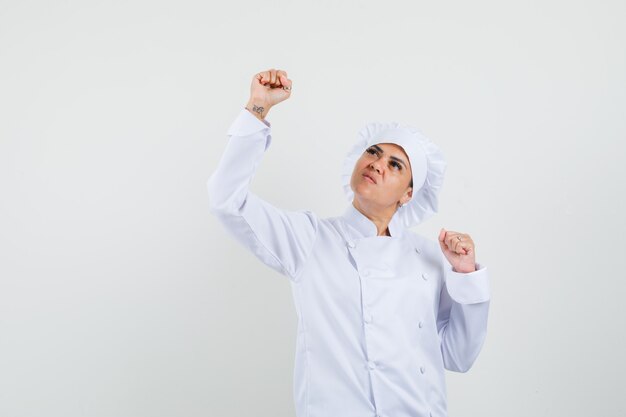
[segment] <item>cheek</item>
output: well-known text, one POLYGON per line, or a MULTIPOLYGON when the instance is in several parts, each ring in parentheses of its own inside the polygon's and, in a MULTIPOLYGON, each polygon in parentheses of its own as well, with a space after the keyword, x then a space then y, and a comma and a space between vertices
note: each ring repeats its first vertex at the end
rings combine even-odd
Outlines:
POLYGON ((352 176, 355 177, 361 173, 367 166, 369 162, 362 157, 355 163, 355 165, 353 171, 352 176))
POLYGON ((399 175, 398 175, 394 177, 392 182, 390 182, 389 187, 391 192, 395 194, 402 194, 406 188, 406 186, 407 180, 403 177, 399 175))
POLYGON ((355 168, 352 173, 350 181, 351 185, 354 186, 357 181, 360 171, 357 164, 356 166, 355 164, 355 168))

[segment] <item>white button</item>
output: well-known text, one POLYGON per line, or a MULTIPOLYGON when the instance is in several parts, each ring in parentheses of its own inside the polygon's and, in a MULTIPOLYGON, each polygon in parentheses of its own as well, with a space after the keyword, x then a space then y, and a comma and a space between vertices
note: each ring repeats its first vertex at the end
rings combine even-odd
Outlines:
POLYGON ((419 248, 415 248, 415 250, 419 255, 420 251, 419 248))
POLYGON ((371 361, 367 363, 369 364, 368 365, 369 369, 373 369, 372 370, 376 368, 376 364, 372 361, 371 361))
POLYGON ((428 280, 428 276, 427 273, 422 273, 422 277, 424 280, 428 280))
POLYGON ((367 312, 364 319, 366 323, 371 323, 372 321, 372 315, 368 313, 367 312))
POLYGON ((354 241, 349 241, 348 244, 349 247, 354 248, 356 245, 354 241))
POLYGON ((422 328, 423 327, 423 323, 421 320, 418 324, 419 328, 422 328))
POLYGON ((363 276, 368 276, 370 274, 369 270, 364 270, 362 273, 363 276))
POLYGON ((422 374, 425 373, 425 368, 424 366, 420 366, 420 370, 422 374))

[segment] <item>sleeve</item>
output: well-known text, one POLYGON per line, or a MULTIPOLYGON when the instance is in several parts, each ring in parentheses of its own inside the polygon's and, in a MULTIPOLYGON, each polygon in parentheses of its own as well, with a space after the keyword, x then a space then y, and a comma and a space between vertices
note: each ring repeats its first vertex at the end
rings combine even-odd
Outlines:
POLYGON ((251 252, 266 265, 286 276, 295 281, 311 251, 318 231, 318 220, 315 214, 310 211, 287 211, 275 207, 249 190, 249 185, 264 154, 271 142, 271 123, 260 120, 244 107, 228 130, 228 143, 215 170, 207 181, 210 213, 214 214, 229 234, 251 252))
POLYGON ((438 310, 437 325, 441 346, 441 350, 445 368, 451 371, 460 372, 467 372, 473 364, 482 348, 486 336, 490 298, 490 291, 486 267, 476 262, 476 271, 469 273, 457 273, 441 252, 445 280, 441 290, 438 310))

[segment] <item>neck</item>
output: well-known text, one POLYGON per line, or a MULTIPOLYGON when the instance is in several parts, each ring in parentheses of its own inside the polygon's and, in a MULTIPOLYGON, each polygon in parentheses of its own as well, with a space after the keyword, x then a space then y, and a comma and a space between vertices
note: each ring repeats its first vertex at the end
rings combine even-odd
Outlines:
POLYGON ((375 224, 377 229, 377 236, 390 236, 388 226, 396 210, 395 206, 383 207, 372 204, 361 202, 355 198, 352 203, 355 208, 375 224))

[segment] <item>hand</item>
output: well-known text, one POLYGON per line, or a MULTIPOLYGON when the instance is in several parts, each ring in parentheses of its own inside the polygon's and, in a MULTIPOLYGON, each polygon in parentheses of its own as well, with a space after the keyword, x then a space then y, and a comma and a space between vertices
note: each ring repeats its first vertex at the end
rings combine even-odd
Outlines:
POLYGON ((264 118, 271 107, 289 98, 291 94, 292 81, 288 79, 286 71, 273 69, 260 72, 253 77, 251 85, 251 90, 250 99, 246 108, 264 118))
POLYGON ((447 231, 443 228, 442 228, 439 235, 439 243, 443 253, 456 272, 464 273, 473 272, 476 270, 475 265, 475 250, 474 243, 470 236, 467 234, 451 231, 447 231))

